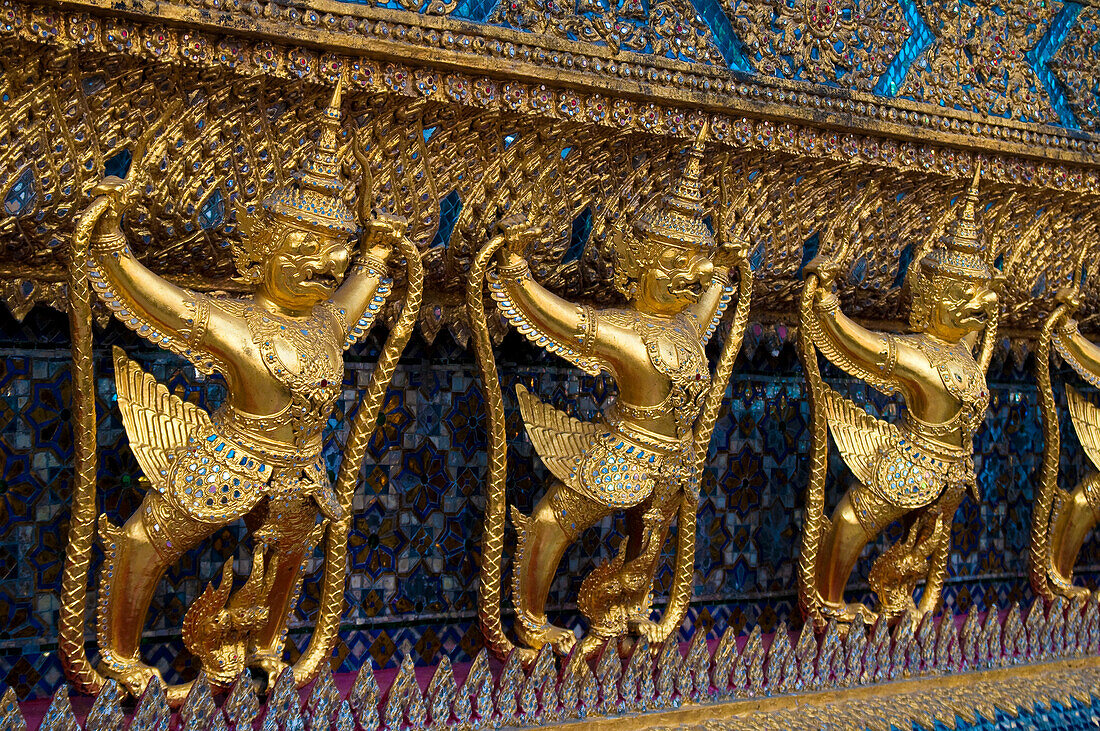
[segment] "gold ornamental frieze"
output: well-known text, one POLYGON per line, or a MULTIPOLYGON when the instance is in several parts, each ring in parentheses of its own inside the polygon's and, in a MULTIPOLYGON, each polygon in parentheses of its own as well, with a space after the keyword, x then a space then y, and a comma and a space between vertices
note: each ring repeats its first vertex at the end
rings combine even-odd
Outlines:
POLYGON ((1007 3, 1007 12, 991 0, 966 5, 920 2, 914 17, 892 3, 742 1, 626 3, 619 9, 602 2, 558 3, 530 0, 486 5, 493 11, 471 21, 455 9, 475 3, 437 0, 422 7, 318 0, 291 4, 212 0, 185 2, 132 1, 108 6, 98 0, 72 0, 59 4, 8 2, 1 30, 32 41, 224 68, 231 71, 331 83, 336 67, 353 68, 352 83, 372 90, 672 135, 692 110, 872 135, 1022 155, 1032 159, 1090 165, 1097 151, 1096 60, 1093 53, 1097 9, 1084 7, 1057 48, 1051 38, 1063 24, 1063 3, 1007 3), (608 109, 605 116, 588 108, 602 100, 608 109))
MULTIPOLYGON (((544 202, 530 220, 548 233, 529 255, 534 275, 557 292, 603 305, 623 301, 613 284, 616 257, 612 235, 618 220, 669 189, 674 172, 682 168, 687 143, 707 124, 708 155, 700 175, 708 191, 756 180, 762 191, 733 212, 746 220, 756 287, 753 308, 763 316, 793 321, 799 300, 801 269, 830 222, 858 198, 852 186, 873 177, 883 189, 853 235, 849 270, 838 281, 841 291, 858 292, 850 313, 871 321, 899 323, 907 268, 944 229, 959 191, 981 163, 987 234, 998 237, 992 260, 1007 271, 1001 295, 1005 331, 1038 332, 1048 307, 1043 294, 1069 278, 1069 256, 1094 240, 1097 172, 1090 167, 1058 163, 698 110, 678 111, 638 101, 413 68, 303 52, 294 64, 273 45, 260 52, 243 41, 217 52, 204 40, 201 54, 182 42, 187 34, 162 26, 153 31, 130 19, 103 20, 11 4, 8 29, 18 36, 46 35, 54 46, 8 39, 0 56, 7 133, 0 154, 0 186, 7 215, 0 219, 1 295, 16 314, 41 301, 64 309, 65 242, 73 231, 73 211, 85 205, 104 170, 124 163, 144 170, 148 188, 165 194, 141 196, 122 225, 143 263, 176 284, 202 291, 243 292, 233 263, 232 246, 243 240, 232 207, 257 205, 300 160, 313 134, 308 111, 324 106, 338 75, 344 75, 346 114, 340 133, 341 158, 356 186, 368 170, 373 208, 409 219, 408 235, 424 253, 426 298, 418 325, 428 338, 447 328, 464 344, 469 338, 461 280, 499 213, 537 193, 544 202), (169 102, 178 102, 155 160, 129 160, 140 137, 169 102), (592 222, 582 249, 571 249, 572 228, 580 216, 592 222), (274 63, 272 75, 257 73, 253 64, 274 63), (131 51, 103 53, 116 40, 131 51), (459 211, 450 221, 440 214, 448 206, 459 211), (560 110, 581 109, 575 119, 560 110)), ((1091 279, 1081 292, 1086 333, 1099 291, 1091 279)), ((397 311, 388 307, 381 316, 391 322, 397 311)), ((494 339, 504 333, 493 319, 494 339)))

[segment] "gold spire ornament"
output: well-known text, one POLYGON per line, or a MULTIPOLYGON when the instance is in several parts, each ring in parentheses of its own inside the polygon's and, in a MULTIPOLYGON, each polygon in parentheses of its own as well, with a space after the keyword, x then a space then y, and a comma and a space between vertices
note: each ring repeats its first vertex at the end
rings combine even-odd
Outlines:
POLYGON ((876 191, 871 184, 838 229, 846 238, 834 256, 822 254, 809 264, 800 306, 800 353, 809 384, 812 424, 811 466, 799 564, 799 593, 803 611, 822 629, 830 619, 849 624, 858 616, 873 622, 876 614, 863 605, 845 603, 844 590, 849 576, 865 545, 896 519, 905 521, 908 535, 877 558, 868 578, 879 599, 878 611, 891 620, 935 610, 942 595, 953 515, 967 489, 978 499, 972 456, 974 434, 983 422, 990 394, 984 380, 996 334, 998 299, 992 288, 992 274, 983 251, 977 219, 979 174, 978 170, 946 235, 917 263, 910 275, 913 304, 910 318, 911 334, 902 335, 868 330, 844 315, 832 287, 859 220, 876 191), (818 365, 819 352, 836 366, 887 395, 901 394, 907 410, 898 424, 879 420, 823 382, 818 365), (829 518, 824 513, 824 489, 829 435, 859 483, 846 492, 829 518), (912 595, 920 578, 926 580, 919 608, 912 595))
MULTIPOLYGON (((240 590, 232 594, 232 561, 226 563, 218 589, 209 587, 187 612, 183 628, 184 642, 216 686, 226 687, 246 666, 264 670, 271 681, 287 666, 283 658, 287 622, 303 579, 302 566, 323 538, 325 563, 317 625, 309 647, 292 667, 299 686, 311 680, 330 656, 342 610, 351 501, 361 464, 388 383, 415 322, 422 280, 419 253, 404 235, 405 220, 377 213, 354 249, 350 240, 361 232, 357 218, 342 197, 347 186, 338 160, 341 86, 321 116, 319 137, 290 181, 271 192, 255 215, 238 207, 236 220, 245 238, 234 246, 235 264, 255 292, 247 297, 212 296, 180 288, 147 269, 131 250, 118 224, 145 182, 142 155, 135 156, 132 179, 106 178, 94 191, 95 198, 79 218, 74 236, 71 284, 74 369, 78 383, 92 382, 89 289, 126 325, 151 342, 189 360, 199 371, 224 377, 229 396, 212 414, 175 396, 116 347, 114 358, 117 400, 129 441, 149 487, 140 507, 120 528, 98 514, 99 532, 106 556, 100 576, 97 626, 100 666, 93 669, 84 648, 83 633, 92 531, 96 522, 94 409, 79 403, 73 411, 81 439, 62 602, 60 649, 68 673, 82 690, 95 691, 109 676, 136 696, 159 671, 140 660, 139 646, 148 608, 162 573, 188 551, 229 523, 245 517, 255 543, 251 575, 240 590), (334 490, 322 456, 322 432, 343 389, 343 353, 368 331, 392 291, 386 263, 396 247, 409 265, 405 302, 360 403, 334 490)), ((183 684, 168 689, 170 701, 180 702, 190 686, 183 684)))
POLYGON ((479 607, 483 632, 492 650, 504 656, 515 647, 501 625, 501 566, 507 498, 504 492, 506 458, 503 401, 488 333, 483 295, 484 280, 504 317, 530 340, 590 373, 610 373, 619 391, 594 423, 574 419, 520 387, 517 396, 529 439, 554 478, 529 517, 513 508, 511 514, 518 536, 511 594, 516 611, 515 632, 529 657, 546 643, 565 654, 577 643, 573 631, 549 624, 545 610, 549 589, 564 551, 588 528, 610 514, 625 513, 630 532, 613 559, 601 564, 583 581, 577 603, 589 626, 579 651, 589 654, 606 640, 632 630, 659 644, 681 623, 693 585, 695 523, 701 466, 747 319, 752 277, 742 244, 718 246, 703 221, 702 170, 704 127, 691 149, 684 173, 669 193, 638 218, 636 242, 620 232, 616 284, 631 297, 628 307, 598 310, 561 299, 534 281, 522 253, 541 233, 521 216, 501 220, 500 231, 477 255, 466 297, 489 414, 489 467, 479 607), (661 551, 675 515, 680 514, 673 596, 661 622, 651 617, 650 597, 661 551), (739 271, 739 295, 732 326, 713 376, 704 349, 733 297, 728 271, 735 265, 739 271))
MULTIPOLYGON (((1084 260, 1089 247, 1082 247, 1074 267, 1075 280, 1055 294, 1057 305, 1041 329, 1035 356, 1037 385, 1044 432, 1043 460, 1032 512, 1029 577, 1035 593, 1049 602, 1059 596, 1070 599, 1088 596, 1089 590, 1073 584, 1073 569, 1085 540, 1100 519, 1100 472, 1090 471, 1071 492, 1058 485, 1058 475, 1061 452, 1061 434, 1050 369, 1051 346, 1079 377, 1094 387, 1100 386, 1100 347, 1080 334, 1075 316, 1081 304, 1080 290, 1084 279, 1084 260)), ((1094 468, 1100 469, 1100 408, 1067 382, 1064 386, 1070 419, 1079 442, 1094 468)))

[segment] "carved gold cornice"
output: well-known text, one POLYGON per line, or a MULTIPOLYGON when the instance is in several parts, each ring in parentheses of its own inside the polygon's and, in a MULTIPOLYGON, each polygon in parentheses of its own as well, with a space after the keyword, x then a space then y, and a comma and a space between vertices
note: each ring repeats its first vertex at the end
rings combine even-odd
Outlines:
MULTIPOLYGON (((210 0, 202 4, 132 2, 51 4, 14 0, 0 6, 0 59, 8 101, 0 118, 10 131, 0 148, 0 194, 9 215, 0 217, 0 261, 6 265, 0 297, 21 314, 37 302, 57 302, 71 220, 110 161, 129 151, 163 104, 184 98, 157 182, 126 221, 137 253, 152 270, 201 290, 238 289, 227 245, 237 238, 231 206, 258 203, 283 165, 294 165, 307 133, 309 117, 343 74, 348 116, 344 144, 371 144, 384 151, 373 164, 374 206, 410 217, 410 233, 425 253, 427 302, 420 324, 429 339, 446 326, 463 342, 468 333, 454 294, 497 211, 528 205, 534 191, 548 198, 540 214, 547 237, 532 258, 535 277, 571 297, 602 305, 616 300, 609 284, 614 265, 609 233, 618 220, 661 192, 680 163, 683 141, 710 120, 706 171, 711 205, 722 206, 715 190, 759 186, 759 194, 738 213, 754 223, 752 259, 760 284, 754 296, 754 319, 771 319, 794 310, 802 262, 819 236, 851 201, 855 186, 874 178, 882 192, 879 211, 863 223, 841 295, 855 315, 894 323, 905 318, 904 262, 918 260, 980 160, 991 256, 1011 268, 1002 297, 1006 327, 1032 332, 1047 311, 1046 298, 1069 277, 1071 253, 1095 243, 1100 170, 1087 134, 1047 129, 1010 120, 996 122, 1020 142, 962 132, 971 113, 942 110, 960 131, 921 128, 920 117, 938 108, 804 83, 734 75, 723 68, 625 51, 448 18, 333 2, 317 8, 210 0), (571 229, 587 214, 592 233, 572 252, 571 229), (1087 145, 1080 151, 1051 146, 1050 135, 1087 145), (462 212, 440 232, 443 210, 458 202, 462 212), (35 189, 16 196, 22 179, 35 189), (869 134, 860 114, 879 126, 869 134)), ((1100 286, 1088 279, 1082 312, 1094 312, 1100 286)))
MULTIPOLYGON (((688 120, 703 111, 727 117, 725 124, 715 125, 714 138, 737 148, 773 147, 767 136, 794 135, 802 144, 773 146, 798 154, 836 159, 840 145, 828 142, 830 137, 867 135, 932 150, 941 145, 995 156, 1006 170, 1020 166, 1019 173, 992 171, 996 180, 1094 192, 1099 136, 1058 127, 1026 123, 863 92, 764 76, 740 74, 723 67, 685 62, 559 38, 455 19, 325 0, 296 5, 225 0, 207 0, 190 4, 136 0, 110 4, 101 0, 70 0, 58 4, 9 3, 1 30, 28 39, 109 52, 129 54, 328 84, 340 68, 352 69, 352 85, 369 90, 676 136, 688 136, 693 126, 688 120), (1044 164, 1063 163, 1071 167, 1048 171, 1044 164), (738 135, 737 127, 753 127, 748 135, 738 135)), ((877 155, 872 162, 902 169, 919 169, 930 161, 877 155)), ((932 170, 953 175, 951 167, 931 161, 932 170)))

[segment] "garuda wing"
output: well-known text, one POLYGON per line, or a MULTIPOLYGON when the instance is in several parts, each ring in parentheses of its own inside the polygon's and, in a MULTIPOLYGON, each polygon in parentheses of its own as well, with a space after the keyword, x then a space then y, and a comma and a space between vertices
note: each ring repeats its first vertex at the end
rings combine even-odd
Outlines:
POLYGON ((126 355, 119 347, 113 349, 118 404, 131 448, 148 479, 155 483, 169 467, 168 456, 182 450, 188 443, 188 439, 195 431, 212 429, 210 417, 206 411, 173 395, 160 383, 126 355))
POLYGON ((1100 470, 1100 409, 1091 403, 1075 389, 1067 384, 1066 389, 1069 414, 1080 442, 1093 465, 1100 470))
POLYGON ((582 457, 591 446, 594 438, 600 429, 599 425, 578 420, 543 402, 521 385, 517 385, 516 391, 520 409, 527 433, 539 456, 553 475, 566 484, 571 484, 574 479, 574 472, 582 457))
POLYGON ((871 415, 858 405, 826 386, 824 390, 824 403, 829 430, 843 459, 860 482, 868 485, 873 483, 876 457, 884 447, 896 442, 901 436, 896 426, 871 415))

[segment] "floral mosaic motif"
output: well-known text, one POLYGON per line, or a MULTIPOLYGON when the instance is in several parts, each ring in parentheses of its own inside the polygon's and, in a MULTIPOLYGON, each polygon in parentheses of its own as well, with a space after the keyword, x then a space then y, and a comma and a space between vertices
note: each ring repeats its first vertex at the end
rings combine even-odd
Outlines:
POLYGON ((617 53, 620 49, 707 64, 723 64, 723 56, 712 35, 710 27, 688 0, 564 0, 501 0, 490 17, 488 22, 540 33, 607 46, 617 53))
POLYGON ((887 69, 910 32, 901 7, 892 0, 725 0, 727 8, 750 62, 759 73, 869 91, 873 89, 877 80, 887 69))
POLYGON ((1030 122, 1058 124, 1060 120, 1028 56, 1044 37, 1051 23, 1064 7, 1062 2, 1043 0, 1024 0, 1018 3, 999 0, 916 0, 915 4, 922 20, 935 37, 935 42, 915 60, 899 90, 899 96, 998 117, 1030 122))
POLYGON ((1092 7, 1083 9, 1068 36, 1048 65, 1064 91, 1067 102, 1082 129, 1093 130, 1100 129, 1100 9, 1092 7))
MULTIPOLYGON (((343 628, 335 656, 340 670, 354 673, 367 659, 379 667, 397 668, 406 642, 417 665, 435 664, 441 652, 457 663, 471 661, 483 647, 476 610, 482 484, 485 470, 481 397, 471 357, 443 333, 431 346, 416 340, 401 362, 380 426, 385 435, 368 456, 349 538, 350 564, 343 628)), ((714 641, 729 627, 744 634, 758 626, 767 636, 784 624, 798 626, 793 546, 800 524, 808 442, 804 385, 787 329, 753 324, 746 339, 741 365, 719 416, 703 482, 699 518, 696 588, 682 640, 698 630, 714 641)), ((48 697, 63 677, 49 638, 56 637, 56 600, 68 503, 67 403, 70 393, 64 316, 38 307, 20 324, 0 314, 0 680, 22 697, 48 697), (36 444, 36 430, 63 440, 58 444, 36 444)), ((1032 477, 1040 459, 1031 447, 1041 431, 1029 370, 1013 362, 998 362, 990 378, 993 396, 986 425, 976 438, 982 503, 966 502, 961 509, 969 522, 954 535, 944 611, 957 614, 1031 600, 1026 577, 1032 477)), ((100 499, 113 516, 129 513, 141 500, 138 471, 111 399, 109 345, 121 344, 179 396, 210 406, 225 398, 224 387, 169 356, 135 342, 133 335, 114 325, 99 333, 100 499)), ((195 676, 195 670, 170 634, 205 581, 233 554, 246 567, 251 555, 239 526, 223 531, 168 572, 153 605, 147 657, 165 669, 170 682, 195 676)), ((501 345, 506 395, 520 382, 578 418, 590 418, 613 393, 606 378, 592 378, 515 341, 501 345)), ((610 553, 623 533, 622 523, 610 520, 582 535, 580 547, 568 553, 550 594, 553 619, 573 627, 580 621, 568 602, 583 576, 610 553)), ((515 404, 509 398, 510 490, 521 510, 529 511, 548 477, 524 433, 515 404)), ((303 649, 310 635, 320 595, 320 559, 314 557, 290 629, 290 643, 303 649)), ((880 416, 897 407, 890 400, 833 372, 829 380, 880 416)), ((350 400, 335 409, 326 454, 336 456, 354 412, 350 400)), ((1100 564, 1100 541, 1089 541, 1082 552, 1079 579, 1094 583, 1100 564)), ((368 381, 371 360, 350 358, 344 389, 351 392, 368 381)), ((1062 473, 1072 483, 1084 473, 1088 458, 1077 448, 1064 450, 1062 473)), ((856 568, 850 599, 867 601, 868 559, 856 568)), ((830 467, 829 485, 839 492, 852 478, 838 457, 830 467)), ((670 583, 667 555, 658 578, 658 604, 670 583)), ((370 340, 361 346, 364 354, 379 344, 370 340)), ((895 529, 878 549, 898 537, 895 529)))

